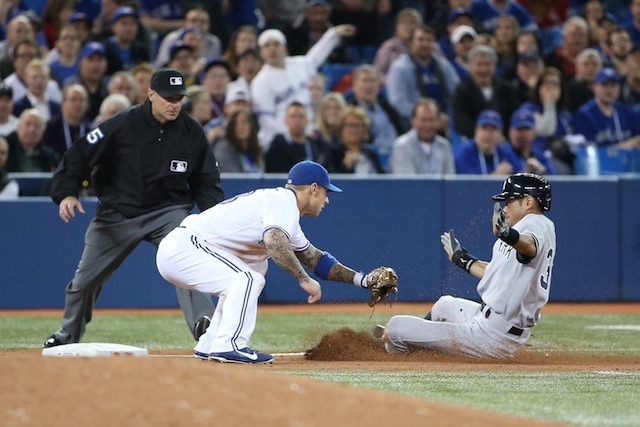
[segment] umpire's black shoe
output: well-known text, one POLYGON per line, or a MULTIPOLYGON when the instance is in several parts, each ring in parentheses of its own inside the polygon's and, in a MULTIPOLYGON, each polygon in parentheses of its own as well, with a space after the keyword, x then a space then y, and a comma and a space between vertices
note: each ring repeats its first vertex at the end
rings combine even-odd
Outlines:
POLYGON ((66 344, 63 342, 54 334, 45 341, 43 345, 43 348, 48 348, 57 346, 66 344))
POLYGON ((200 337, 201 336, 205 333, 211 322, 211 321, 210 317, 206 316, 202 316, 196 323, 194 327, 194 336, 196 341, 198 341, 200 337))

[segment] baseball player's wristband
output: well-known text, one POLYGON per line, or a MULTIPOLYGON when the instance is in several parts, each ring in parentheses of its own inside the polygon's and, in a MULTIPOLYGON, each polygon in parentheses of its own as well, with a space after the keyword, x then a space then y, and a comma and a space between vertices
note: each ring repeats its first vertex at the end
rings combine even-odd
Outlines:
POLYGON ((510 228, 509 231, 506 236, 501 236, 500 239, 502 240, 506 243, 511 246, 514 246, 519 241, 520 237, 520 235, 518 231, 513 228, 510 228))
POLYGON ((453 263, 467 272, 470 273, 470 269, 473 263, 479 259, 473 255, 468 253, 465 249, 459 250, 453 253, 451 260, 453 263))
POLYGON ((329 253, 325 251, 318 261, 318 262, 314 270, 314 274, 315 274, 323 280, 327 280, 331 269, 338 261, 336 258, 329 253))
POLYGON ((353 282, 354 285, 359 287, 366 288, 367 288, 365 280, 366 275, 360 272, 357 272, 354 277, 353 282))

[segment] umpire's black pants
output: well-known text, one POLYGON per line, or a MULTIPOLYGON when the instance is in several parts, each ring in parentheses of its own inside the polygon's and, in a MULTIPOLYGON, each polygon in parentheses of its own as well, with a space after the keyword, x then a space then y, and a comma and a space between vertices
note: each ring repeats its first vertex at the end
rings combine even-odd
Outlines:
MULTIPOLYGON (((164 237, 179 224, 190 213, 190 206, 170 206, 133 218, 127 218, 103 203, 99 203, 95 216, 85 234, 85 247, 74 277, 67 287, 64 313, 62 321, 62 328, 54 334, 64 344, 79 342, 92 318, 93 307, 99 296, 103 285, 113 273, 141 241, 147 241, 157 246, 164 237)), ((214 308, 210 297, 199 292, 175 287, 180 305, 192 333, 196 322, 203 316, 212 316, 214 308)))

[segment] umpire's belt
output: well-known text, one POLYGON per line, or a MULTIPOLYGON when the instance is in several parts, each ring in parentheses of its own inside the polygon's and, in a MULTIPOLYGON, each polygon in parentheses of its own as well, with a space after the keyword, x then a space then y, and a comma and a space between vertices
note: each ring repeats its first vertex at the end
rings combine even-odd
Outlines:
MULTIPOLYGON (((521 336, 523 333, 524 331, 525 330, 514 326, 510 326, 512 327, 506 332, 509 334, 516 336, 521 336)), ((484 314, 485 318, 489 319, 492 315, 492 311, 490 307, 486 306, 484 306, 484 314)), ((501 317, 498 315, 493 313, 493 317, 496 321, 495 317, 501 317)), ((502 320, 504 319, 499 319, 502 320)))

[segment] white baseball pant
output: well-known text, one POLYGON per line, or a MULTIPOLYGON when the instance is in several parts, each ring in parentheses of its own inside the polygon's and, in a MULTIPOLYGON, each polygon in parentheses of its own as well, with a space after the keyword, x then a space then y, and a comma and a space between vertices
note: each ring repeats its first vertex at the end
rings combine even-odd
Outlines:
POLYGON ((158 270, 164 279, 179 287, 198 290, 203 293, 219 296, 219 300, 210 325, 205 334, 201 336, 194 350, 204 353, 235 351, 247 347, 256 324, 258 298, 265 285, 265 276, 268 266, 267 260, 251 266, 235 255, 206 244, 204 240, 185 228, 179 227, 168 234, 160 243, 156 258, 158 270))
POLYGON ((493 313, 487 318, 485 314, 488 307, 484 307, 477 303, 466 299, 443 296, 433 306, 431 312, 432 321, 417 317, 402 315, 392 317, 386 326, 385 339, 385 347, 389 353, 401 353, 410 351, 412 347, 419 347, 437 350, 451 354, 465 355, 480 358, 506 358, 513 357, 524 345, 530 334, 529 329, 525 329, 521 336, 517 336, 508 332, 512 326, 497 314, 493 313))

